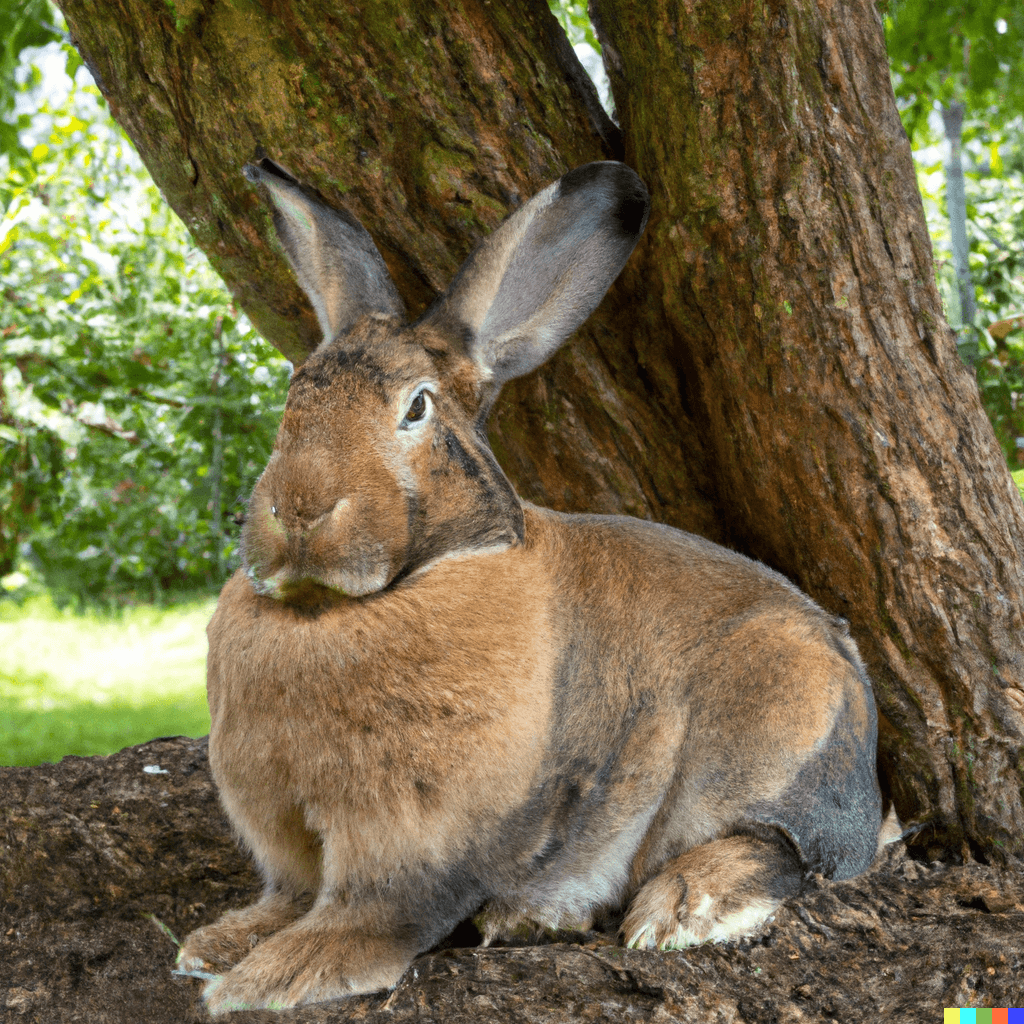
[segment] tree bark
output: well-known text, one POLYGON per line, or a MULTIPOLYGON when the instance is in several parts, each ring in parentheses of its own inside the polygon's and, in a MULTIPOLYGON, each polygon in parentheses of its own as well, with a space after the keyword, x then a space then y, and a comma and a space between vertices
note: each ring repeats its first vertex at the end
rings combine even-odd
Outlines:
POLYGON ((315 321, 271 237, 268 214, 240 175, 241 164, 264 152, 358 216, 371 232, 413 313, 445 285, 473 245, 521 201, 574 164, 624 154, 652 189, 654 208, 647 236, 609 297, 574 342, 532 377, 506 388, 490 426, 495 452, 523 495, 552 507, 628 513, 667 521, 737 547, 782 570, 831 610, 849 618, 871 670, 883 718, 880 768, 902 817, 928 822, 917 838, 933 852, 1024 855, 1023 671, 1024 512, 941 310, 909 148, 895 110, 879 20, 870 1, 728 0, 713 4, 595 0, 623 132, 604 118, 544 0, 383 0, 367 5, 136 0, 98 7, 87 0, 60 0, 76 43, 163 191, 261 331, 294 361, 317 342, 315 321))
POLYGON ((16 476, 25 470, 24 460, 21 456, 22 441, 14 431, 14 421, 8 409, 2 375, 0 375, 0 428, 6 427, 11 432, 5 436, 0 429, 0 468, 10 475, 2 493, 6 499, 0 505, 0 576, 4 576, 11 572, 15 566, 19 539, 18 520, 14 510, 18 507, 19 492, 23 489, 16 476))

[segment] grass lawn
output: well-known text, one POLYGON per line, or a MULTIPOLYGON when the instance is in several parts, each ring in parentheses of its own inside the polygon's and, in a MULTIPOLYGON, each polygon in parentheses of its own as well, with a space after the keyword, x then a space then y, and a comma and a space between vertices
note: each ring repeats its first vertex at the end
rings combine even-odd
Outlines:
POLYGON ((1011 473, 1021 493, 1023 500, 1024 498, 1024 469, 1011 473))
POLYGON ((66 754, 106 754, 156 737, 181 734, 201 737, 210 730, 205 694, 206 627, 215 606, 214 597, 169 609, 143 606, 112 615, 91 611, 58 610, 48 598, 34 598, 22 605, 0 600, 0 765, 31 765, 59 759, 66 754))

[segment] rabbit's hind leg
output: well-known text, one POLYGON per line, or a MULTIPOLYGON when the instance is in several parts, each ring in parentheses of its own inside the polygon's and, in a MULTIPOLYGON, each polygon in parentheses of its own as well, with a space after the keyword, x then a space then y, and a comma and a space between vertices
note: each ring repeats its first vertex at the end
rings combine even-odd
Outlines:
POLYGON ((304 900, 275 886, 268 885, 260 899, 248 907, 227 912, 210 925, 195 930, 185 940, 178 955, 177 966, 186 971, 211 969, 223 971, 232 968, 246 957, 258 943, 298 918, 309 908, 309 899, 304 900))
POLYGON ((783 836, 764 829, 765 835, 734 834, 690 849, 665 863, 659 872, 642 886, 631 904, 621 929, 627 947, 653 949, 681 948, 711 941, 724 941, 749 935, 756 931, 787 897, 797 894, 802 887, 803 871, 795 849, 783 836))

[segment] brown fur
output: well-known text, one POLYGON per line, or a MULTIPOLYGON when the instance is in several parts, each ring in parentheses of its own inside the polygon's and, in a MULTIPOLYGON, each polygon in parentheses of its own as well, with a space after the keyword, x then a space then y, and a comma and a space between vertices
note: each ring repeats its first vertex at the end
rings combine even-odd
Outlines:
POLYGON ((341 258, 334 252, 323 270, 303 224, 328 222, 320 234, 358 263, 343 293, 314 302, 331 337, 295 375, 274 455, 254 493, 243 539, 246 566, 227 583, 209 628, 210 757, 224 808, 266 877, 264 899, 190 935, 179 958, 185 967, 227 970, 205 993, 211 1010, 292 1005, 394 986, 412 958, 475 913, 489 941, 520 926, 581 927, 596 914, 628 908, 622 933, 633 944, 659 946, 728 938, 751 931, 813 870, 841 876, 863 869, 875 853, 882 818, 874 770, 875 714, 868 682, 844 627, 768 568, 688 534, 632 519, 558 514, 521 503, 486 447, 479 424, 502 380, 538 364, 595 305, 642 230, 645 212, 635 176, 616 165, 592 165, 568 176, 524 207, 471 258, 444 299, 413 327, 405 326, 360 232, 267 164, 252 173, 273 195, 285 249, 304 282, 334 279, 341 258))

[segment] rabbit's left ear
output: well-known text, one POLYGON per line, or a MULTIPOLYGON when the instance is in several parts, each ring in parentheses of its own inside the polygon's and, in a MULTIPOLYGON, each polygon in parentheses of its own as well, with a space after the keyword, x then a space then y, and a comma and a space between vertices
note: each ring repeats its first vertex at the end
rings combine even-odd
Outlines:
POLYGON ((242 169, 249 180, 264 185, 273 200, 275 228, 296 277, 314 307, 325 341, 330 342, 368 312, 405 316, 405 309, 382 258, 367 231, 346 211, 334 210, 311 196, 283 169, 267 158, 254 165, 247 165, 242 169))
POLYGON ((546 360, 594 310, 630 255, 646 225, 649 208, 648 192, 639 177, 623 164, 609 161, 588 164, 568 173, 521 207, 475 250, 458 273, 445 295, 423 319, 452 335, 468 332, 468 352, 485 380, 498 387, 508 379, 524 375, 546 360))

